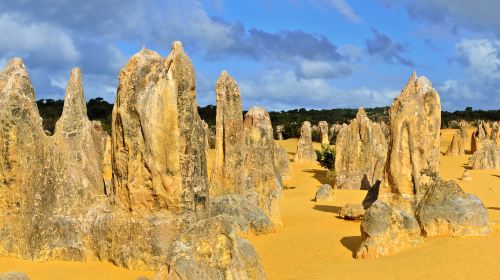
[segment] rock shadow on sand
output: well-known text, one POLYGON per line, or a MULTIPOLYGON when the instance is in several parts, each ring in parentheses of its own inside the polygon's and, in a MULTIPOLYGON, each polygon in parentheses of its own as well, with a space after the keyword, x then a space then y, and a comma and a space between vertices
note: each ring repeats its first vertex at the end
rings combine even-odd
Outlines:
POLYGON ((314 169, 305 169, 304 172, 311 173, 313 174, 313 178, 314 178, 317 180, 322 184, 332 184, 332 180, 327 177, 326 174, 327 174, 326 170, 314 169))
POLYGON ((341 207, 329 205, 314 205, 313 209, 319 211, 333 213, 337 214, 340 211, 341 207))
POLYGON ((340 239, 340 243, 346 248, 352 252, 353 258, 355 253, 359 247, 361 243, 361 237, 359 236, 347 236, 340 239))

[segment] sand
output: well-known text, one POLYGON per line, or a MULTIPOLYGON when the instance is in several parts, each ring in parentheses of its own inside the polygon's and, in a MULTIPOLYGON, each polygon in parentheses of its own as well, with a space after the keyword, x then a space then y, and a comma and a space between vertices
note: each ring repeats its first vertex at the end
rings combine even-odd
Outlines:
MULTIPOLYGON (((281 212, 284 226, 278 229, 276 233, 262 236, 249 237, 258 252, 265 267, 269 279, 430 279, 498 279, 500 272, 500 191, 500 171, 471 171, 473 181, 465 182, 459 180, 470 155, 459 157, 440 157, 440 173, 443 178, 456 180, 466 191, 476 194, 489 210, 490 220, 494 224, 492 233, 486 237, 438 238, 427 238, 422 247, 408 250, 392 256, 369 260, 356 260, 351 256, 360 244, 360 222, 342 220, 337 217, 337 210, 347 203, 360 203, 366 191, 335 190, 335 200, 330 203, 315 203, 312 199, 317 188, 324 183, 328 183, 323 170, 316 164, 297 164, 292 162, 292 179, 285 183, 296 188, 284 191, 284 197, 281 202, 281 212)), ((278 142, 286 148, 292 159, 296 148, 296 138, 278 142)), ((454 132, 453 130, 442 130, 442 150, 444 154, 454 132)))
MULTIPOLYGON (((292 177, 284 182, 290 189, 285 190, 281 205, 281 214, 285 226, 278 227, 276 233, 259 236, 246 236, 254 245, 261 259, 270 280, 287 279, 473 279, 498 279, 500 272, 500 170, 492 171, 470 171, 473 180, 464 182, 459 179, 470 155, 458 157, 440 157, 440 173, 443 178, 456 180, 467 192, 475 193, 483 202, 488 209, 493 230, 491 234, 485 237, 439 238, 427 238, 421 247, 404 251, 396 255, 370 260, 355 260, 352 256, 360 242, 360 222, 342 220, 337 217, 337 210, 347 203, 360 203, 366 192, 349 190, 335 190, 335 201, 327 203, 316 203, 312 200, 317 188, 324 183, 329 183, 324 170, 316 163, 292 163, 292 177)), ((35 280, 41 279, 135 279, 140 275, 151 276, 153 272, 130 271, 108 263, 90 262, 48 262, 40 263, 8 258, 0 258, 0 271, 23 271, 35 280)), ((277 142, 288 150, 291 160, 296 150, 297 138, 277 142)), ((454 130, 442 130, 441 151, 444 153, 451 140, 454 130)), ((314 142, 315 148, 319 148, 319 144, 314 142)), ((212 149, 210 157, 214 154, 212 149)))

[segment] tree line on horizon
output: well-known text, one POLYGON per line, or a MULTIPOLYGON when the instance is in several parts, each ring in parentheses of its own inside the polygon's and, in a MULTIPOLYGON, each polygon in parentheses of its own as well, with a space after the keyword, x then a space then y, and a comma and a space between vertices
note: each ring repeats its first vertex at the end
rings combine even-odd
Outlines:
MULTIPOLYGON (((300 136, 300 127, 303 121, 310 121, 313 125, 323 121, 327 121, 329 125, 337 123, 337 124, 348 123, 355 117, 358 109, 345 108, 327 109, 320 110, 300 108, 286 111, 271 111, 269 112, 273 126, 280 125, 284 126, 283 136, 286 138, 295 138, 300 136)), ((441 128, 447 128, 452 127, 454 122, 462 120, 473 123, 479 120, 496 121, 500 121, 500 110, 475 110, 471 107, 467 107, 463 110, 451 112, 442 111, 441 118, 441 128)), ((61 116, 65 100, 43 99, 36 101, 41 116, 43 120, 43 126, 46 131, 53 132, 57 121, 61 116)), ((111 132, 111 119, 113 104, 108 102, 102 98, 99 97, 88 100, 87 104, 87 113, 90 120, 96 120, 100 121, 105 131, 111 132)), ((373 121, 378 122, 383 121, 388 124, 388 115, 389 107, 375 107, 373 108, 365 108, 367 116, 373 121)), ((214 126, 216 117, 216 105, 208 105, 203 107, 198 107, 198 111, 201 118, 210 126, 214 126)))

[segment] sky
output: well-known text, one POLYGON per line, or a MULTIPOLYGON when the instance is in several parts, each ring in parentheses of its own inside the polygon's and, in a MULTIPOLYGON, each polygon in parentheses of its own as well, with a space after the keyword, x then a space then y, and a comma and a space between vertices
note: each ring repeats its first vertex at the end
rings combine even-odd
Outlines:
POLYGON ((12 57, 22 57, 29 71, 38 98, 62 99, 71 67, 81 67, 83 74, 86 99, 101 97, 114 103, 119 72, 131 57, 143 47, 150 48, 167 57, 173 41, 180 40, 193 63, 196 71, 198 105, 215 104, 215 83, 222 70, 227 70, 240 86, 244 109, 257 105, 275 111, 299 108, 320 109, 388 106, 404 86, 413 71, 430 79, 440 95, 443 110, 462 110, 468 106, 478 109, 500 109, 500 2, 496 0, 277 0, 184 0, 180 1, 164 0, 18 0, 0 2, 0 68, 12 57))

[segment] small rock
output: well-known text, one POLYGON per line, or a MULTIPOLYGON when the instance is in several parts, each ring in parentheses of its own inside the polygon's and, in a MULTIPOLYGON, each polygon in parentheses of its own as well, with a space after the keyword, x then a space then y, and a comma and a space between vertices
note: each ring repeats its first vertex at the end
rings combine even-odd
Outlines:
POLYGON ((472 179, 471 174, 467 171, 469 170, 465 169, 462 176, 462 180, 465 181, 472 181, 472 179))
POLYGON ((333 196, 333 188, 328 184, 323 184, 317 191, 315 197, 315 201, 318 202, 333 201, 334 197, 333 196))
POLYGON ((346 204, 345 206, 341 208, 339 212, 339 216, 344 219, 351 220, 360 220, 363 218, 365 211, 362 204, 346 204))
POLYGON ((0 273, 0 280, 30 280, 30 279, 25 273, 21 272, 6 272, 4 273, 0 273))

